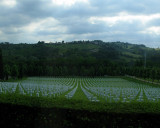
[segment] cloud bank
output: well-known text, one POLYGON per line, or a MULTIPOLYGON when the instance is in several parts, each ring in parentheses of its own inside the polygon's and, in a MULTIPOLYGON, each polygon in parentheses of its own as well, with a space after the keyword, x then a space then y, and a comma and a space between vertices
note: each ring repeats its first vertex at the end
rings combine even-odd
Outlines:
POLYGON ((121 41, 139 44, 144 44, 151 47, 160 47, 160 7, 159 9, 160 1, 158 0, 145 0, 141 1, 135 0, 123 0, 119 1, 115 0, 33 0, 1 0, 0 5, 1 10, 0 13, 0 42, 5 41, 16 43, 35 43, 41 40, 54 42, 63 40, 67 41, 80 40, 93 40, 98 39, 109 42, 110 41, 121 41))

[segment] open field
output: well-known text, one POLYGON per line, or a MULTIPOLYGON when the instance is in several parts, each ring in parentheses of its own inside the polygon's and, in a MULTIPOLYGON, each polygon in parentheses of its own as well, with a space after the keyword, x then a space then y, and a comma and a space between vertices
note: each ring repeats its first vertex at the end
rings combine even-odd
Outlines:
POLYGON ((160 124, 158 119, 160 114, 160 87, 150 84, 148 85, 143 82, 139 82, 120 78, 44 78, 33 77, 17 82, 0 82, 0 125, 3 127, 33 127, 40 128, 46 127, 50 128, 55 127, 63 127, 67 128, 76 127, 93 127, 97 128, 114 127, 156 127, 160 124))
POLYGON ((82 109, 104 111, 127 112, 150 112, 155 113, 160 112, 159 108, 157 107, 160 103, 160 88, 146 84, 138 83, 130 81, 120 78, 45 78, 31 77, 19 82, 0 82, 0 101, 3 103, 8 103, 40 107, 60 107, 65 108, 82 109))

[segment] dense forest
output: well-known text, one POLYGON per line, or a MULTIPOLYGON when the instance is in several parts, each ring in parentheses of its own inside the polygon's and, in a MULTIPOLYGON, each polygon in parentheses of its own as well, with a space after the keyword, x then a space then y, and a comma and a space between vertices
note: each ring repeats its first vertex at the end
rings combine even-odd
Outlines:
POLYGON ((144 45, 131 44, 122 42, 104 42, 100 40, 95 40, 93 41, 80 41, 66 42, 46 43, 43 41, 39 41, 38 43, 32 44, 23 43, 19 44, 13 44, 8 42, 4 42, 0 43, 0 79, 7 79, 11 77, 14 78, 21 78, 25 76, 89 76, 93 77, 98 76, 114 76, 129 75, 146 78, 152 78, 152 80, 156 79, 160 80, 160 49, 149 48, 144 45))

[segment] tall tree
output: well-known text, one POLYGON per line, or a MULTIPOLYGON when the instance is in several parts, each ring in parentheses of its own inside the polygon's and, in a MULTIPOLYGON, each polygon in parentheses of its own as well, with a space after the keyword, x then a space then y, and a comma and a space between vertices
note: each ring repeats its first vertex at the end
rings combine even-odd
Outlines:
POLYGON ((0 79, 4 79, 4 75, 3 66, 3 61, 2 54, 2 50, 0 48, 0 79))
POLYGON ((154 67, 151 71, 150 76, 152 80, 152 83, 154 81, 156 77, 156 73, 154 67))
POLYGON ((7 81, 8 79, 11 74, 10 66, 7 64, 4 66, 4 76, 7 81))
POLYGON ((18 66, 19 74, 18 73, 18 78, 23 78, 24 75, 23 66, 21 62, 18 66))
POLYGON ((157 78, 159 82, 160 80, 160 69, 158 69, 157 72, 157 78))
POLYGON ((14 78, 18 78, 19 74, 18 66, 17 65, 13 65, 11 71, 11 76, 14 78))

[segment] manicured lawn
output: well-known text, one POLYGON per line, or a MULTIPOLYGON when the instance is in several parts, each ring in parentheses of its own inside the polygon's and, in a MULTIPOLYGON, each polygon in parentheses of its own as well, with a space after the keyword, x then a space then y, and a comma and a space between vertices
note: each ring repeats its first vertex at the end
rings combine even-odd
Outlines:
POLYGON ((158 87, 149 85, 149 84, 131 80, 132 79, 112 78, 44 78, 32 77, 34 78, 29 78, 19 82, 18 81, 12 82, 1 82, 0 85, 0 103, 8 103, 18 105, 23 105, 32 107, 51 108, 55 107, 58 108, 62 108, 80 110, 96 111, 103 112, 130 113, 160 113, 160 98, 160 88, 158 87), (66 95, 74 90, 75 88, 75 91, 68 99, 66 95))

